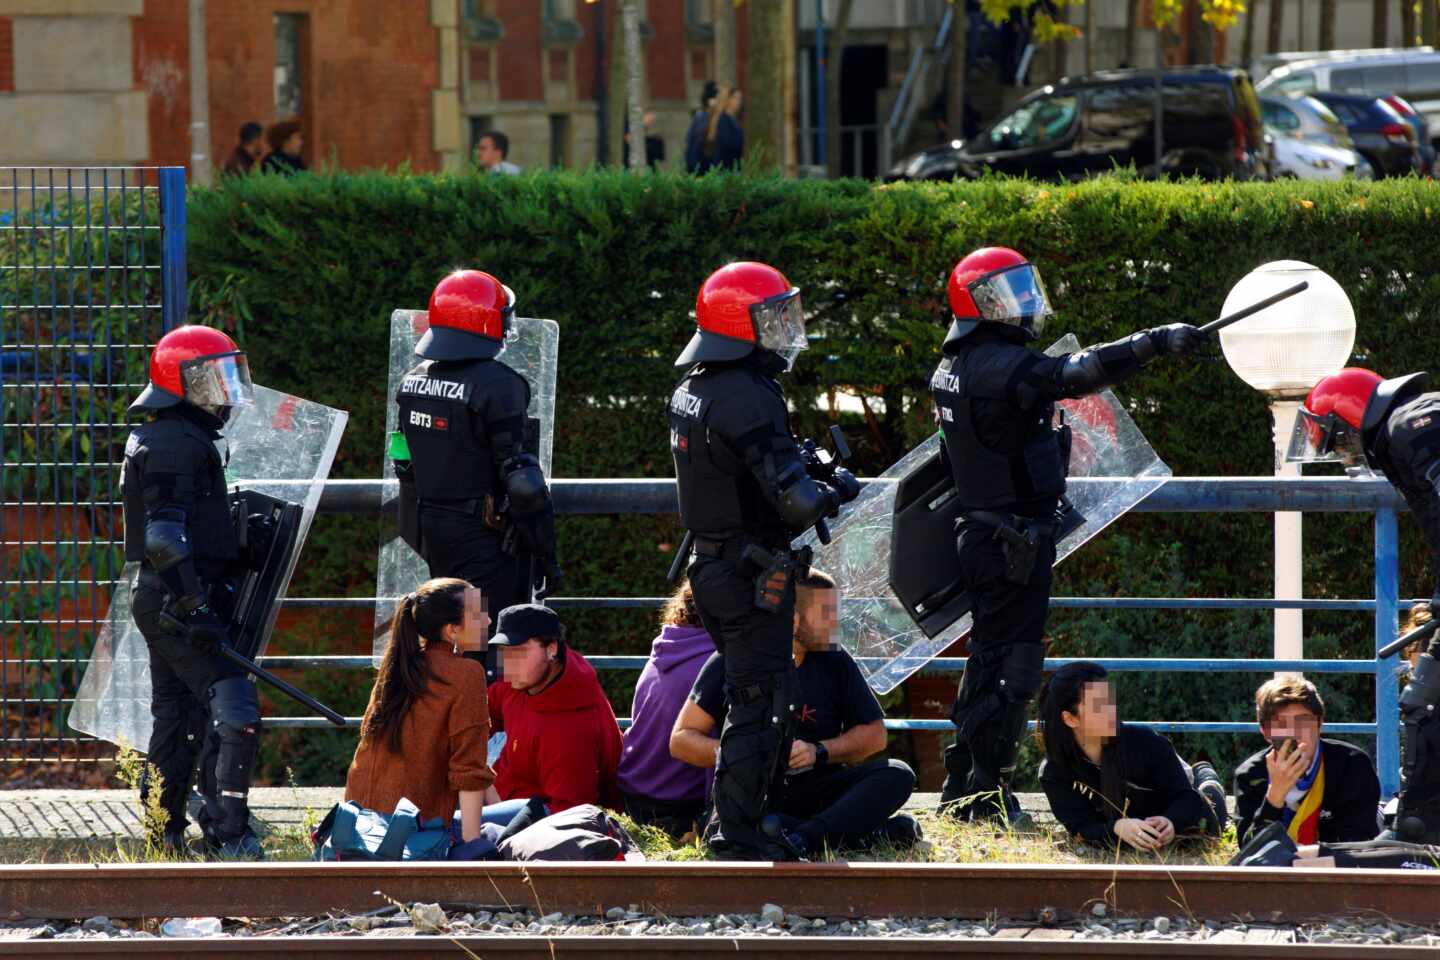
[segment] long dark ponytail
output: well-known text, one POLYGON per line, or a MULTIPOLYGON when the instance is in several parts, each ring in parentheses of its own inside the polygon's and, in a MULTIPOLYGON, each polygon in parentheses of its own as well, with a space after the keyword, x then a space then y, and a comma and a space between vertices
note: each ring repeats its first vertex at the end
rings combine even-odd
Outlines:
POLYGON ((463 624, 465 612, 465 591, 470 585, 465 581, 453 578, 436 578, 426 582, 402 600, 393 619, 389 641, 376 681, 376 694, 362 724, 361 740, 384 739, 391 752, 400 752, 403 721, 415 703, 428 692, 431 679, 443 682, 435 677, 425 656, 423 641, 441 643, 443 626, 463 624))
MULTIPOLYGON (((1063 713, 1078 714, 1085 688, 1090 683, 1107 681, 1108 673, 1101 665, 1088 661, 1079 661, 1066 665, 1055 672, 1042 690, 1039 701, 1039 728, 1037 732, 1048 761, 1078 781, 1080 772, 1089 761, 1083 752, 1074 731, 1064 722, 1063 713)), ((1123 755, 1117 739, 1103 745, 1101 757, 1101 792, 1113 815, 1123 816, 1125 776, 1123 755)))

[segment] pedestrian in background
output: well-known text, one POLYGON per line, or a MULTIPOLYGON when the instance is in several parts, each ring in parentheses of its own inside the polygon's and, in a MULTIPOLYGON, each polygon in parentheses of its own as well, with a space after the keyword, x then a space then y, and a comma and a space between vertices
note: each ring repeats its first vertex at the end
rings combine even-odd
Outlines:
POLYGON ((264 151, 263 128, 258 122, 250 121, 243 124, 239 129, 238 142, 224 168, 226 174, 239 175, 251 172, 261 161, 264 151))
POLYGON ((694 174, 702 172, 703 156, 702 152, 708 125, 710 108, 718 93, 718 87, 714 81, 706 81, 700 100, 700 107, 692 116, 685 140, 685 160, 687 172, 694 174))
POLYGON ((482 171, 492 174, 501 174, 512 175, 521 173, 521 167, 508 161, 509 140, 506 135, 498 131, 488 131, 479 138, 475 151, 475 162, 482 171))
POLYGON ((307 168, 302 155, 304 137, 300 121, 291 120, 272 125, 266 132, 265 138, 272 151, 265 158, 262 170, 288 176, 300 172, 304 172, 307 168))
POLYGON ((701 173, 713 169, 738 170, 744 153, 744 132, 737 118, 744 102, 741 91, 725 86, 721 86, 711 107, 702 149, 701 173))

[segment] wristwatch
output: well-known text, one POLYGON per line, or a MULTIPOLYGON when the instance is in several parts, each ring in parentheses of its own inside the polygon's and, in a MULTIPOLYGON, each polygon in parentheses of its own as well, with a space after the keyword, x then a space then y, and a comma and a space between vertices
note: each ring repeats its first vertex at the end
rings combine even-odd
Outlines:
POLYGON ((823 742, 817 742, 815 746, 815 753, 816 757, 815 762, 816 766, 824 765, 828 763, 828 750, 823 742))

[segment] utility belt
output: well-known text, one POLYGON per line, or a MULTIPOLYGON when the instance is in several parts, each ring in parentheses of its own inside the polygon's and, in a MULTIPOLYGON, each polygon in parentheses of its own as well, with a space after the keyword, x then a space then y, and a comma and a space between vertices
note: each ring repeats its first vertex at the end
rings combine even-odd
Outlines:
POLYGON ((488 528, 498 531, 504 530, 507 524, 504 514, 499 511, 493 495, 487 494, 482 497, 462 500, 440 500, 423 498, 418 501, 421 507, 437 509, 467 516, 480 518, 488 528))
POLYGON ((794 580, 807 576, 813 555, 809 546, 794 551, 787 546, 769 547, 746 535, 717 539, 696 535, 693 540, 695 556, 725 561, 733 565, 742 576, 749 570, 756 570, 754 607, 768 613, 778 613, 784 604, 787 593, 793 588, 794 580))
POLYGON ((1061 532, 1061 524, 1053 520, 1040 520, 984 510, 963 512, 963 520, 993 528, 992 539, 999 541, 1004 559, 1006 580, 1017 585, 1026 585, 1033 574, 1042 543, 1047 541, 1053 542, 1061 532))

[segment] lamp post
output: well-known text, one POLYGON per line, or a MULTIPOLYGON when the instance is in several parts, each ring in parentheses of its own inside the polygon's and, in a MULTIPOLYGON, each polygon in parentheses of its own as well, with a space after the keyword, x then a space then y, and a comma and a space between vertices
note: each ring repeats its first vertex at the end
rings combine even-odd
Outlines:
MULTIPOLYGON (((1269 396, 1273 424, 1274 472, 1277 477, 1300 476, 1300 464, 1285 463, 1285 455, 1302 401, 1317 381, 1342 369, 1353 350, 1355 334, 1354 310, 1345 292, 1332 277, 1310 264, 1290 260, 1265 263, 1240 280, 1231 290, 1222 309, 1222 315, 1276 293, 1301 280, 1309 281, 1309 289, 1222 330, 1219 335, 1225 359, 1239 378, 1269 396)), ((1275 599, 1297 600, 1302 598, 1302 515, 1297 512, 1277 512, 1274 516, 1275 599)), ((1303 658, 1302 610, 1275 610, 1274 621, 1274 658, 1281 659, 1303 658)))

